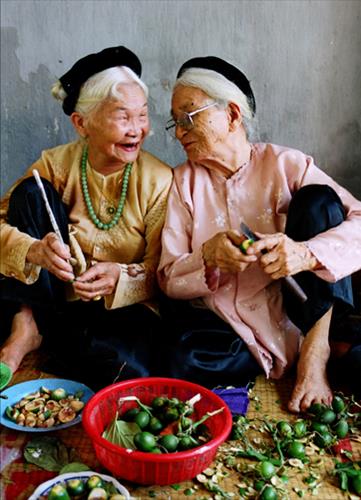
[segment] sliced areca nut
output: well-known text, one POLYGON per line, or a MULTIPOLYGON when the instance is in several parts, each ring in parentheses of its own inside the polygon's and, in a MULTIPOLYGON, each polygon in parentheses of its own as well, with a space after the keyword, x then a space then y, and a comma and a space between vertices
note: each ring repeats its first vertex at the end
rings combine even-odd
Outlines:
POLYGON ((44 408, 45 401, 44 398, 38 398, 28 402, 25 406, 25 410, 29 412, 36 413, 40 413, 38 412, 44 408))
POLYGON ((302 469, 304 468, 304 464, 303 464, 302 460, 295 458, 290 458, 288 461, 291 466, 294 467, 302 469))
POLYGON ((98 487, 91 490, 88 496, 88 500, 107 500, 108 496, 107 492, 102 488, 98 488, 98 487))
POLYGON ((44 426, 44 420, 43 420, 38 417, 36 421, 36 427, 43 428, 44 426))
POLYGON ((48 418, 48 419, 44 421, 43 426, 47 428, 52 427, 55 425, 55 421, 54 417, 52 417, 48 418))
POLYGON ((50 395, 51 392, 50 389, 49 389, 44 386, 43 385, 40 389, 41 394, 42 393, 45 393, 50 395))
POLYGON ((54 413, 60 411, 61 407, 59 403, 53 400, 48 400, 50 401, 47 401, 45 406, 47 410, 48 410, 54 413))
POLYGON ((16 408, 13 409, 12 420, 17 420, 20 415, 21 415, 20 411, 16 408))
POLYGON ((25 421, 25 415, 21 413, 20 413, 16 419, 16 423, 19 425, 24 425, 25 421))
POLYGON ((41 397, 41 395, 39 391, 36 391, 38 392, 28 394, 28 395, 23 398, 24 399, 29 400, 27 401, 31 400, 41 397))
POLYGON ((13 411, 12 420, 16 421, 17 419, 21 414, 19 410, 18 409, 14 409, 13 411))
POLYGON ((14 410, 12 406, 7 406, 5 410, 5 412, 6 416, 10 419, 13 419, 13 416, 14 410))
POLYGON ((63 408, 59 411, 58 416, 58 420, 63 423, 66 423, 71 421, 75 419, 76 415, 76 412, 71 408, 63 408))
POLYGON ((208 481, 208 477, 207 479, 206 475, 202 474, 198 474, 196 477, 197 481, 201 483, 206 483, 208 481))
POLYGON ((64 399, 61 399, 57 402, 61 405, 59 406, 65 407, 69 406, 70 402, 71 401, 67 398, 62 398, 64 399))
POLYGON ((35 415, 31 413, 29 413, 25 418, 25 425, 28 427, 35 427, 36 423, 37 420, 35 415))
POLYGON ((85 404, 84 402, 78 400, 74 400, 70 402, 70 406, 75 412, 79 412, 80 411, 84 408, 85 404))

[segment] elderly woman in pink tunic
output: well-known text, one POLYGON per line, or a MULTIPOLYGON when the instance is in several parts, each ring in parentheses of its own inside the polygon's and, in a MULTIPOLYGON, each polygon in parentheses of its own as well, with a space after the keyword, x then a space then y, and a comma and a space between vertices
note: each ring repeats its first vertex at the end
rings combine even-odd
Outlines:
MULTIPOLYGON (((248 138, 248 125, 255 113, 255 99, 248 80, 239 69, 216 56, 190 59, 179 70, 172 97, 172 119, 167 128, 174 130, 187 155, 187 161, 176 169, 162 238, 162 253, 158 274, 160 286, 167 296, 177 300, 167 300, 162 313, 172 325, 170 367, 170 375, 189 379, 208 386, 245 383, 261 371, 271 378, 279 378, 293 365, 297 366, 296 382, 289 404, 290 411, 304 410, 314 402, 330 403, 332 396, 326 368, 330 357, 330 339, 337 323, 354 308, 350 275, 361 268, 361 203, 316 166, 311 157, 297 150, 265 143, 251 143, 248 138), (296 280, 307 296, 305 303, 285 285, 285 276, 296 280), (239 228, 242 221, 260 237, 248 247, 242 245, 246 237, 239 228)), ((361 325, 351 338, 333 338, 347 347, 336 362, 344 366, 356 388, 361 386, 361 325)))

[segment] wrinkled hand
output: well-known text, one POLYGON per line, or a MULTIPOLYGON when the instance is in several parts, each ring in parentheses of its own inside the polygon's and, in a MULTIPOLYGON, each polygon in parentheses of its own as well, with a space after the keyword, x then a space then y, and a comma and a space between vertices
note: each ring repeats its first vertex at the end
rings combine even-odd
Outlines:
POLYGON ((296 274, 300 272, 314 269, 317 265, 317 260, 303 242, 296 242, 283 233, 276 233, 272 235, 264 235, 256 233, 261 239, 252 244, 247 250, 247 255, 259 255, 260 264, 266 273, 273 279, 277 279, 296 274), (262 250, 266 250, 267 254, 261 255, 262 250))
POLYGON ((220 232, 203 244, 203 257, 207 267, 215 267, 219 268, 221 272, 228 273, 233 273, 242 272, 253 262, 257 261, 257 255, 245 255, 240 251, 239 246, 240 244, 245 238, 235 231, 220 232))
POLYGON ((120 268, 118 264, 113 262, 103 262, 96 264, 86 271, 80 276, 77 279, 73 284, 74 292, 84 301, 89 301, 101 296, 111 295, 115 290, 120 274, 120 268))
POLYGON ((32 264, 40 266, 53 274, 62 281, 70 281, 74 280, 74 275, 72 266, 68 261, 71 257, 70 251, 68 246, 61 243, 55 233, 49 233, 41 240, 35 241, 30 247, 26 257, 26 261, 32 264))

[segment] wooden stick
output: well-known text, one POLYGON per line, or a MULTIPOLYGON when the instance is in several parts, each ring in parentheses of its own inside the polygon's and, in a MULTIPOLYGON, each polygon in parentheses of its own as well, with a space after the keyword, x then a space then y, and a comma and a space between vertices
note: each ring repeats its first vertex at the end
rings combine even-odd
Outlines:
MULTIPOLYGON (((65 249, 66 247, 56 220, 51 208, 46 194, 45 189, 37 169, 33 169, 32 172, 42 195, 42 197, 45 203, 46 209, 50 219, 51 224, 56 235, 65 249)), ((76 259, 70 257, 70 259, 67 259, 67 262, 74 267, 76 263, 76 259)))
POLYGON ((65 248, 65 244, 63 239, 59 228, 54 215, 51 208, 45 191, 44 186, 40 177, 39 173, 37 169, 33 169, 33 171, 32 172, 34 176, 38 186, 41 192, 43 199, 45 203, 46 209, 50 219, 51 224, 55 233, 62 244, 65 248))

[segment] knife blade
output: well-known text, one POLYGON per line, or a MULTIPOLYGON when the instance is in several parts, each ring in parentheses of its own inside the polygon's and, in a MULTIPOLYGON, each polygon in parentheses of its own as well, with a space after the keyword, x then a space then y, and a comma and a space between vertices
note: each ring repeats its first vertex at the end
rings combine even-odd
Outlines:
MULTIPOLYGON (((283 278, 284 282, 289 289, 291 291, 303 302, 307 302, 307 296, 303 290, 294 278, 289 276, 283 278)), ((249 239, 256 241, 260 239, 244 222, 241 222, 240 227, 242 233, 249 239)), ((262 253, 267 253, 267 250, 263 250, 262 253)))

